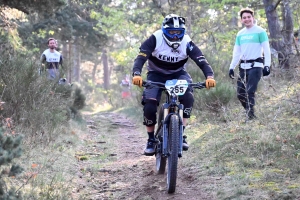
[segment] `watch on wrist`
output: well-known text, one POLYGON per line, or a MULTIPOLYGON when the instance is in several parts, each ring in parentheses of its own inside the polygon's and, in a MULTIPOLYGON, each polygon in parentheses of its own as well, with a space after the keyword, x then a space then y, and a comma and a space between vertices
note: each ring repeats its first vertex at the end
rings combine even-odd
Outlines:
POLYGON ((137 71, 133 73, 133 76, 141 76, 141 73, 138 71, 137 71))

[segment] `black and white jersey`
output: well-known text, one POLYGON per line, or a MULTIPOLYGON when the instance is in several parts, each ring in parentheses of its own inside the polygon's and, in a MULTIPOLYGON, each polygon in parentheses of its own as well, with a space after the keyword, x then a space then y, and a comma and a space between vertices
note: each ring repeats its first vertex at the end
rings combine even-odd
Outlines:
POLYGON ((148 65, 147 67, 148 71, 155 71, 164 74, 171 74, 185 69, 188 58, 191 58, 201 69, 206 77, 209 76, 213 76, 213 71, 199 48, 193 43, 191 39, 188 35, 184 35, 179 47, 176 49, 174 49, 168 45, 163 37, 163 33, 161 29, 152 34, 145 42, 143 42, 140 48, 140 51, 134 62, 133 72, 141 72, 144 64, 148 59, 148 65))
POLYGON ((59 68, 59 64, 62 64, 63 61, 62 56, 58 51, 54 50, 54 52, 50 52, 50 50, 49 49, 45 50, 41 56, 41 60, 43 64, 46 60, 47 65, 46 65, 47 67, 45 68, 50 69, 57 69, 59 68))

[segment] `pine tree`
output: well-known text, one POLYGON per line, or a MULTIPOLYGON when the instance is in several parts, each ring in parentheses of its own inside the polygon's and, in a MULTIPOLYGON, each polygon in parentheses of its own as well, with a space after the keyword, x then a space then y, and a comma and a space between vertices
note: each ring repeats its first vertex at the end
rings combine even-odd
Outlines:
POLYGON ((13 188, 8 188, 7 185, 4 180, 4 176, 8 176, 10 177, 15 176, 20 173, 23 169, 18 165, 13 164, 13 159, 20 157, 22 152, 21 147, 21 143, 22 137, 20 136, 13 137, 4 135, 2 129, 0 129, 0 171, 1 169, 0 178, 0 199, 3 200, 13 200, 22 199, 21 193, 15 190, 17 189, 13 188))
POLYGON ((28 0, 21 0, 23 1, 17 0, 0 0, 0 6, 14 8, 19 10, 27 14, 29 14, 33 12, 37 12, 42 13, 52 11, 64 5, 65 5, 65 1, 61 0, 39 0, 38 4, 36 1, 28 0))

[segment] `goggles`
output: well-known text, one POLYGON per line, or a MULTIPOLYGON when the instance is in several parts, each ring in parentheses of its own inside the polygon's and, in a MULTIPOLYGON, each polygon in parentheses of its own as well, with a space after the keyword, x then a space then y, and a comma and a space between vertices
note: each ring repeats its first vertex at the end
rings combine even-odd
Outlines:
POLYGON ((184 32, 182 30, 174 29, 175 30, 170 29, 170 30, 167 29, 168 34, 173 35, 180 35, 184 32))
POLYGON ((176 39, 182 39, 185 33, 185 30, 181 28, 177 29, 179 28, 176 29, 172 28, 167 28, 169 29, 164 29, 164 33, 170 38, 174 39, 178 38, 176 39))

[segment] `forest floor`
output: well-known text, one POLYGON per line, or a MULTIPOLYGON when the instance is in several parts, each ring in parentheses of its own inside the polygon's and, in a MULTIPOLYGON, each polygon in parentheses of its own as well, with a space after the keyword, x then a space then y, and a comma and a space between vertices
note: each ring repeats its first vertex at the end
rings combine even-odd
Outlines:
POLYGON ((174 194, 168 194, 166 190, 166 173, 162 175, 157 174, 155 166, 155 156, 144 156, 143 153, 147 137, 143 126, 120 114, 112 112, 104 112, 95 114, 86 114, 85 117, 89 131, 80 137, 86 142, 77 150, 78 165, 77 166, 78 172, 74 181, 76 186, 73 191, 73 199, 97 199, 101 200, 112 199, 140 200, 161 199, 173 199, 180 200, 187 199, 191 200, 195 199, 210 200, 216 199, 216 195, 214 192, 218 186, 218 182, 222 181, 220 177, 203 177, 199 178, 194 176, 197 166, 193 166, 185 167, 183 162, 187 159, 190 153, 196 153, 191 146, 189 151, 184 153, 183 158, 179 159, 178 169, 177 186, 174 194))

